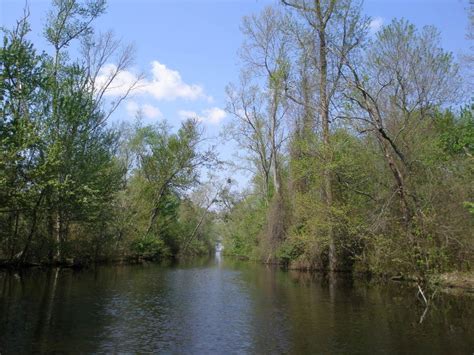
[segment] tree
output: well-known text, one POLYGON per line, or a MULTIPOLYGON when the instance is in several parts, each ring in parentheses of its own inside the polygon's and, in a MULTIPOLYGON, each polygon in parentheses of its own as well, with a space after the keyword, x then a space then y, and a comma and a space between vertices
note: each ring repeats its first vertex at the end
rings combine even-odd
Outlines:
MULTIPOLYGON (((332 157, 330 137, 331 107, 340 88, 339 84, 343 71, 344 64, 354 50, 359 46, 365 35, 367 27, 367 19, 361 16, 361 2, 347 0, 341 1, 331 0, 326 2, 318 0, 314 1, 293 1, 281 0, 284 5, 296 9, 310 29, 309 40, 300 41, 305 52, 313 54, 306 57, 312 59, 314 67, 317 69, 319 86, 317 91, 319 99, 317 106, 321 121, 323 149, 323 172, 324 180, 323 191, 327 216, 327 231, 329 238, 329 270, 334 271, 337 267, 336 237, 332 226, 334 222, 331 215, 333 207, 333 174, 331 170, 332 157)), ((310 108, 307 98, 302 102, 308 112, 310 108)), ((301 103, 301 101, 293 98, 295 102, 301 103)))
MULTIPOLYGON (((394 20, 391 24, 383 28, 368 48, 363 65, 347 62, 352 75, 348 79, 349 91, 346 95, 354 104, 351 116, 359 132, 370 133, 375 139, 378 145, 380 154, 390 172, 394 186, 394 192, 398 197, 398 207, 404 234, 412 249, 414 259, 410 261, 412 265, 425 265, 426 256, 429 251, 427 246, 423 246, 424 241, 431 233, 426 222, 429 203, 423 197, 417 177, 423 176, 427 171, 428 166, 422 167, 422 157, 418 154, 429 146, 427 142, 422 146, 420 137, 431 136, 430 122, 434 121, 443 105, 456 99, 461 80, 458 75, 458 68, 453 62, 452 56, 441 48, 438 31, 431 27, 426 27, 419 33, 414 26, 403 20, 394 20)), ((420 272, 425 272, 419 267, 420 272)))
MULTIPOLYGON (((90 201, 104 199, 100 195, 111 191, 98 189, 94 180, 97 176, 102 176, 107 169, 114 176, 108 166, 113 157, 108 147, 113 147, 113 137, 104 126, 106 120, 130 92, 137 83, 132 83, 125 93, 116 100, 108 111, 104 110, 104 94, 110 86, 117 75, 132 63, 131 46, 120 51, 120 43, 114 40, 110 32, 94 41, 92 22, 105 11, 105 0, 99 0, 82 3, 75 0, 55 0, 45 30, 46 38, 53 48, 53 56, 48 65, 48 93, 51 101, 47 118, 48 131, 46 156, 50 164, 51 174, 55 176, 55 182, 51 182, 52 192, 48 199, 54 214, 52 231, 57 246, 56 257, 59 261, 62 257, 61 252, 69 231, 69 222, 78 219, 86 205, 91 206, 90 201), (82 42, 83 60, 69 62, 67 48, 75 41, 82 42), (108 60, 116 56, 117 64, 107 75, 100 83, 98 77, 108 60)), ((108 176, 116 181, 117 177, 108 176)))
POLYGON ((268 205, 272 196, 271 189, 271 170, 274 152, 270 143, 271 129, 269 122, 265 119, 264 104, 264 96, 259 87, 255 85, 250 85, 247 75, 242 75, 239 88, 233 85, 229 85, 226 89, 228 100, 226 109, 234 118, 226 128, 226 134, 239 143, 239 147, 248 151, 250 155, 250 163, 255 166, 257 176, 261 177, 262 183, 261 195, 268 205))
POLYGON ((407 229, 418 207, 412 204, 418 204, 416 192, 409 191, 405 180, 411 169, 413 163, 402 149, 404 134, 409 131, 422 120, 430 118, 438 107, 456 96, 456 90, 459 80, 457 67, 453 65, 451 55, 443 51, 439 46, 439 35, 433 27, 426 27, 419 35, 413 26, 404 21, 394 20, 391 25, 385 27, 377 36, 377 40, 372 43, 367 55, 366 73, 359 74, 354 65, 348 64, 352 72, 350 84, 355 94, 349 97, 365 113, 362 117, 354 115, 355 119, 363 122, 363 129, 374 133, 395 181, 401 204, 404 222, 407 229))
POLYGON ((0 187, 1 213, 2 235, 3 249, 8 252, 10 260, 17 258, 20 262, 24 262, 30 244, 36 232, 40 207, 43 202, 47 188, 42 167, 41 140, 38 133, 41 129, 41 118, 45 109, 44 100, 44 89, 46 85, 44 74, 45 68, 43 63, 44 55, 38 55, 33 46, 26 38, 30 28, 28 22, 29 13, 25 9, 25 15, 18 21, 14 30, 5 32, 3 40, 3 46, 0 51, 1 82, 0 87, 1 110, 0 133, 0 187), (25 235, 24 246, 18 255, 20 240, 25 235))
POLYGON ((264 119, 268 128, 268 135, 270 154, 270 168, 272 172, 273 184, 276 195, 281 197, 281 178, 279 156, 281 146, 285 136, 284 118, 286 113, 284 92, 286 80, 289 72, 289 64, 287 56, 288 48, 288 38, 283 29, 286 20, 278 11, 271 7, 266 7, 260 16, 250 16, 244 18, 242 28, 246 40, 242 46, 241 56, 248 74, 263 78, 262 88, 265 94, 264 108, 265 112, 264 119))
POLYGON ((131 63, 131 50, 129 46, 121 50, 118 42, 108 35, 98 42, 98 46, 92 46, 93 30, 90 24, 104 11, 105 1, 90 1, 84 4, 74 0, 59 0, 54 2, 45 31, 46 38, 53 48, 53 56, 35 54, 34 46, 26 38, 29 31, 26 14, 18 23, 16 29, 5 34, 2 52, 2 130, 2 143, 5 147, 5 179, 1 181, 11 216, 6 220, 10 259, 14 257, 21 263, 26 260, 32 244, 36 243, 34 252, 38 258, 48 249, 49 258, 61 261, 72 250, 66 244, 70 231, 74 230, 75 238, 82 238, 82 233, 92 235, 90 226, 97 222, 103 224, 106 207, 119 187, 122 171, 114 157, 117 137, 116 133, 105 125, 106 120, 135 85, 131 86, 108 110, 104 109, 104 95, 114 78, 131 63), (86 54, 85 58, 71 59, 66 49, 76 41, 83 41, 86 54), (116 58, 118 65, 105 80, 98 80, 106 61, 116 58))
POLYGON ((270 261, 274 256, 276 248, 285 236, 285 209, 283 198, 282 175, 282 152, 283 144, 287 137, 287 132, 285 119, 287 111, 285 92, 285 86, 290 70, 288 56, 288 37, 284 29, 287 20, 276 8, 266 7, 261 14, 245 17, 243 21, 242 28, 245 38, 240 54, 244 67, 241 77, 241 85, 239 89, 234 86, 227 87, 228 101, 227 109, 237 121, 229 129, 233 137, 253 155, 252 159, 260 173, 263 184, 263 195, 266 202, 270 206, 267 218, 265 237, 269 249, 264 251, 266 260, 270 261))

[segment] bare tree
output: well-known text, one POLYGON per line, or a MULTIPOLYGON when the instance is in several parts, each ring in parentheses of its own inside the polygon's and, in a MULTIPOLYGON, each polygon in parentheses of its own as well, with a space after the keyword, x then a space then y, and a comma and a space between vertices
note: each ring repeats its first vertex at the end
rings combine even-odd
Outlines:
POLYGON ((466 64, 466 68, 468 72, 468 75, 470 79, 468 82, 468 89, 474 89, 474 58, 474 1, 471 0, 469 5, 468 14, 468 21, 469 19, 468 29, 466 37, 471 43, 469 50, 471 51, 469 53, 464 55, 463 59, 466 64))
POLYGON ((226 109, 234 118, 226 128, 226 134, 236 141, 239 145, 250 153, 250 160, 252 165, 256 166, 258 174, 262 176, 263 188, 263 196, 268 204, 270 196, 270 178, 273 152, 269 138, 271 134, 271 128, 266 119, 263 110, 263 105, 264 97, 259 87, 250 83, 248 76, 242 74, 239 88, 231 84, 226 89, 228 99, 226 109))
POLYGON ((272 7, 266 7, 260 15, 253 15, 244 18, 242 30, 246 38, 241 50, 241 57, 248 72, 262 79, 263 90, 266 99, 264 103, 266 107, 265 119, 268 123, 270 148, 271 168, 275 192, 278 197, 281 193, 281 180, 279 162, 279 151, 285 135, 284 119, 287 108, 285 101, 284 91, 289 71, 288 49, 289 43, 289 37, 283 29, 286 25, 286 19, 279 11, 272 7))
POLYGON ((81 42, 81 50, 84 63, 87 73, 87 77, 84 83, 89 91, 94 95, 95 109, 104 105, 104 98, 108 91, 116 89, 119 92, 109 104, 109 106, 103 118, 103 121, 107 120, 110 116, 129 95, 134 89, 138 88, 143 78, 142 74, 136 76, 133 81, 125 83, 117 83, 118 76, 123 73, 133 64, 134 58, 134 48, 132 44, 123 45, 120 40, 116 39, 112 31, 108 31, 97 35, 90 35, 83 38, 81 42))

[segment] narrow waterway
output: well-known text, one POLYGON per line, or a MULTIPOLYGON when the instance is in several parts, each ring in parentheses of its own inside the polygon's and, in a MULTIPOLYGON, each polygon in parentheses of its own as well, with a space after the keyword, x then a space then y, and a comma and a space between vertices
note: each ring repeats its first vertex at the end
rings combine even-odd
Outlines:
POLYGON ((154 352, 199 354, 218 353, 295 353, 328 353, 472 354, 474 350, 474 296, 439 296, 420 324, 424 308, 416 298, 416 291, 402 284, 393 283, 381 285, 341 278, 331 281, 321 276, 295 272, 287 272, 262 265, 221 258, 219 254, 214 258, 199 259, 191 262, 168 265, 103 266, 92 270, 28 270, 21 273, 0 272, 0 354, 49 352, 68 353, 145 353, 154 352))

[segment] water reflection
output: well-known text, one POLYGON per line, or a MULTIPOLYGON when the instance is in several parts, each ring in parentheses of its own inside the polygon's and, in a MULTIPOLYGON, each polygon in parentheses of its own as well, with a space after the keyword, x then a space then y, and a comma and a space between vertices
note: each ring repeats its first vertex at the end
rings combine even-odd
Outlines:
POLYGON ((418 322, 424 308, 415 298, 416 291, 399 285, 376 285, 347 278, 324 276, 306 273, 287 272, 253 263, 224 258, 217 252, 214 258, 199 259, 166 266, 151 264, 136 266, 114 266, 79 272, 55 269, 46 271, 32 270, 21 273, 0 272, 0 352, 5 353, 57 352, 94 352, 251 353, 471 353, 474 349, 474 331, 472 324, 474 313, 474 297, 442 296, 426 315, 422 325, 418 322))
POLYGON ((222 266, 222 251, 220 250, 216 250, 215 255, 215 259, 216 263, 218 266, 222 266))

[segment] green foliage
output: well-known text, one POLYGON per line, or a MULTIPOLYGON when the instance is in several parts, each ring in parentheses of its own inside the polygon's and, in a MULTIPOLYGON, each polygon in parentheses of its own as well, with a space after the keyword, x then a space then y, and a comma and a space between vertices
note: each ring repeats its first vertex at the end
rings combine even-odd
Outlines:
POLYGON ((224 225, 221 232, 223 237, 224 248, 225 254, 247 257, 254 259, 258 257, 261 240, 261 234, 265 225, 266 209, 266 203, 262 198, 256 195, 249 195, 235 205, 235 207, 224 216, 224 225))
MULTIPOLYGON (((71 59, 66 49, 74 42, 89 40, 93 33, 92 21, 105 11, 105 1, 55 0, 46 27, 44 35, 53 48, 53 56, 37 54, 33 45, 26 37, 30 29, 25 16, 13 31, 4 31, 3 45, 0 51, 0 206, 0 258, 13 262, 37 261, 59 262, 73 257, 88 260, 98 260, 135 254, 151 258, 163 258, 176 255, 197 223, 195 214, 201 212, 200 208, 191 204, 192 213, 183 213, 182 205, 187 193, 199 182, 199 168, 215 163, 213 152, 199 150, 202 132, 196 121, 185 121, 175 134, 165 125, 112 128, 106 124, 108 114, 103 107, 101 88, 95 87, 94 69, 86 58, 71 59)), ((209 251, 213 246, 210 241, 210 219, 205 219, 189 249, 200 253, 209 251)), ((98 48, 111 56, 114 47, 98 48)))
POLYGON ((305 248, 305 243, 301 239, 293 237, 294 238, 289 238, 282 243, 279 247, 276 253, 276 257, 285 265, 289 265, 291 262, 296 260, 304 254, 305 248))
POLYGON ((471 214, 474 214, 474 203, 472 202, 464 202, 464 205, 468 210, 471 214))
POLYGON ((448 111, 437 117, 436 122, 437 128, 440 132, 439 143, 444 151, 451 156, 460 155, 470 155, 474 154, 474 104, 463 108, 459 116, 454 115, 452 112, 448 111))
MULTIPOLYGON (((131 207, 124 210, 125 219, 130 221, 135 218, 136 223, 133 230, 128 229, 126 233, 130 239, 139 241, 146 240, 160 240, 169 255, 177 255, 191 236, 193 230, 199 222, 195 214, 201 211, 185 200, 185 194, 199 182, 199 168, 213 163, 214 156, 211 151, 198 152, 201 133, 197 122, 191 120, 184 122, 176 133, 171 133, 169 128, 165 123, 154 126, 143 126, 139 123, 134 127, 128 130, 131 134, 125 143, 134 159, 136 164, 128 181, 127 191, 124 203, 131 207)), ((206 252, 213 247, 208 243, 204 243, 205 247, 200 242, 207 238, 200 233, 206 229, 204 225, 199 231, 198 237, 192 236, 193 240, 188 251, 206 252)))
POLYGON ((164 241, 160 239, 150 236, 144 236, 146 237, 135 240, 131 243, 131 250, 137 254, 149 259, 160 259, 165 258, 170 256, 171 254, 164 241))

